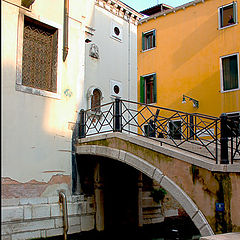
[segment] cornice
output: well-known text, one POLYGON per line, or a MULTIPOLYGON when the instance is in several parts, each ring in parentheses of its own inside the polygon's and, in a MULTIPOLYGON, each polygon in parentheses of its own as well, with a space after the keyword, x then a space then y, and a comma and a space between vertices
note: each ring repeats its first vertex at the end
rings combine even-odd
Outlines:
POLYGON ((137 25, 140 19, 141 17, 142 19, 143 15, 139 13, 125 4, 118 0, 95 0, 95 5, 104 9, 121 18, 135 25, 137 25))

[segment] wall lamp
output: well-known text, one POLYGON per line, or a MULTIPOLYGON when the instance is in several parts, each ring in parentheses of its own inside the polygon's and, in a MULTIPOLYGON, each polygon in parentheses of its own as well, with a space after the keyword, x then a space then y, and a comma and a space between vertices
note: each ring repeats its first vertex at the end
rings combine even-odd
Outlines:
POLYGON ((182 103, 185 104, 186 102, 186 98, 190 100, 188 101, 192 101, 193 103, 193 107, 195 108, 199 108, 199 101, 196 100, 192 98, 185 95, 183 95, 182 103))

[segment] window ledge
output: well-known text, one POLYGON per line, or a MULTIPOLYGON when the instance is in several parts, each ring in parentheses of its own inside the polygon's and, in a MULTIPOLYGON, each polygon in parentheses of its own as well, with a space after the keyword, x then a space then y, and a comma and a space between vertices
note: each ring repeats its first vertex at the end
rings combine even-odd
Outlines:
POLYGON ((57 93, 50 92, 42 90, 29 87, 18 84, 16 84, 16 90, 22 92, 30 94, 35 95, 46 97, 54 98, 57 99, 61 99, 61 95, 57 93))
POLYGON ((221 90, 221 93, 225 93, 232 92, 240 90, 240 88, 236 88, 236 89, 227 90, 223 91, 225 90, 221 90))
POLYGON ((143 53, 151 50, 153 50, 157 47, 155 47, 148 49, 140 51, 143 53))
POLYGON ((238 21, 237 23, 229 25, 223 27, 219 27, 218 30, 222 30, 228 28, 238 25, 238 21))

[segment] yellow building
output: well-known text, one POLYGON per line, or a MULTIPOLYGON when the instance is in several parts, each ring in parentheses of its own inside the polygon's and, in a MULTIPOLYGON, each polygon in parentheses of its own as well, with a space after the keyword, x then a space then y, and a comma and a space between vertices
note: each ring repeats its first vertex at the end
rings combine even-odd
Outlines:
POLYGON ((149 103, 159 106, 183 111, 193 113, 197 112, 218 117, 223 113, 229 113, 240 114, 240 92, 239 69, 240 33, 239 17, 240 11, 240 1, 222 0, 196 0, 181 6, 161 11, 142 19, 138 27, 138 89, 139 96, 138 100, 143 103, 149 103))

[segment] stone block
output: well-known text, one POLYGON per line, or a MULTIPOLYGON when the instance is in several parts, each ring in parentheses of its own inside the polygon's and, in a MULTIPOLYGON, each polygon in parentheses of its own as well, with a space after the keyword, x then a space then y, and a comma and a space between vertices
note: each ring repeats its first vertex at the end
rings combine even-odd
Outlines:
POLYGON ((26 206, 23 206, 24 212, 24 220, 28 220, 32 218, 32 207, 28 205, 24 205, 26 206))
POLYGON ((196 215, 192 218, 192 220, 197 228, 199 229, 203 228, 204 225, 208 225, 208 223, 206 219, 205 218, 205 217, 200 210, 199 210, 196 215))
POLYGON ((168 177, 164 176, 161 181, 160 184, 163 188, 171 194, 173 198, 175 198, 180 204, 191 218, 194 216, 194 215, 198 210, 197 206, 195 204, 180 187, 176 184, 170 179, 168 177))
POLYGON ((50 207, 50 213, 51 217, 55 217, 62 216, 62 210, 60 209, 60 205, 58 204, 51 204, 50 207))
POLYGON ((47 220, 32 221, 28 221, 17 223, 11 224, 10 228, 12 229, 12 232, 30 232, 40 230, 44 230, 54 228, 54 219, 45 219, 47 220))
POLYGON ((103 146, 96 146, 96 154, 102 156, 106 156, 110 158, 117 159, 118 159, 119 155, 119 150, 117 149, 112 148, 103 146))
POLYGON ((74 215, 81 214, 81 204, 79 203, 70 203, 70 205, 69 203, 67 207, 68 211, 68 214, 69 216, 74 215))
POLYGON ((41 236, 41 235, 40 231, 35 231, 33 232, 26 232, 14 234, 12 234, 12 240, 23 240, 27 239, 40 238, 41 236))
POLYGON ((122 150, 120 150, 119 153, 118 160, 122 162, 125 162, 126 152, 122 150))
POLYGON ((57 228, 53 229, 50 229, 46 230, 46 237, 51 237, 56 236, 63 235, 63 228, 57 228))
POLYGON ((144 173, 151 178, 152 178, 155 168, 150 164, 142 159, 132 154, 128 153, 126 155, 125 162, 129 165, 135 168, 144 173))
POLYGON ((59 196, 50 196, 52 197, 48 197, 48 202, 49 204, 58 203, 59 199, 59 196))
POLYGON ((156 168, 153 175, 153 179, 159 183, 159 181, 160 183, 164 175, 163 174, 160 170, 156 168))
POLYGON ((46 205, 33 205, 32 208, 32 217, 33 219, 42 218, 50 217, 50 205, 44 204, 46 205))
POLYGON ((23 220, 23 207, 21 206, 17 206, 19 207, 2 207, 1 212, 1 222, 15 221, 19 220, 23 220))
POLYGON ((81 231, 89 231, 94 229, 95 222, 94 215, 83 215, 80 217, 81 223, 81 231))
POLYGON ((79 225, 72 225, 74 226, 70 226, 69 225, 68 234, 80 233, 81 231, 81 226, 79 225))
POLYGON ((7 207, 8 206, 18 206, 20 203, 20 199, 18 198, 13 198, 9 199, 2 199, 1 202, 1 206, 7 207))
POLYGON ((200 231, 201 236, 205 237, 203 236, 209 236, 214 235, 214 233, 210 226, 208 225, 206 225, 201 229, 200 230, 200 231))
POLYGON ((170 209, 165 211, 164 210, 164 215, 165 217, 169 217, 178 216, 178 209, 170 209))

